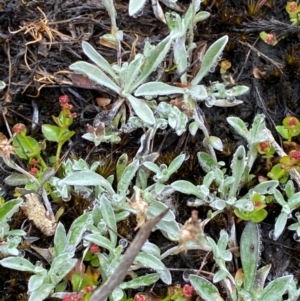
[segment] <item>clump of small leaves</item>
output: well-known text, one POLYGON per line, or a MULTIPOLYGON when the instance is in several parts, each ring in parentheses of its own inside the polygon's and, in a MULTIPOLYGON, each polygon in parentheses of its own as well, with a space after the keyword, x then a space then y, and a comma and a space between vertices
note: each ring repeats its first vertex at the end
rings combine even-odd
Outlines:
POLYGON ((287 117, 283 119, 282 124, 283 125, 276 126, 276 129, 283 138, 287 139, 286 144, 290 144, 292 142, 292 138, 299 135, 300 133, 300 123, 297 117, 287 117))
POLYGON ((59 116, 51 116, 56 124, 57 125, 43 124, 42 127, 42 132, 45 138, 45 141, 39 142, 34 138, 27 135, 27 130, 25 124, 17 124, 13 127, 13 131, 15 134, 13 140, 13 145, 15 148, 15 152, 20 159, 27 160, 32 167, 29 171, 38 178, 46 169, 50 168, 52 162, 45 162, 40 153, 45 150, 47 141, 55 142, 57 143, 57 147, 55 159, 55 167, 57 168, 60 163, 60 156, 62 147, 75 133, 74 131, 70 131, 69 128, 73 123, 73 119, 77 117, 77 113, 71 112, 73 106, 69 103, 69 99, 67 95, 63 95, 59 97, 59 102, 61 106, 61 111, 59 116))
POLYGON ((291 24, 294 25, 299 25, 299 19, 300 7, 296 1, 290 1, 292 2, 287 2, 286 9, 286 10, 289 15, 291 24))
MULTIPOLYGON (((227 250, 225 251, 228 241, 225 233, 222 234, 217 244, 211 242, 214 246, 212 250, 214 255, 218 259, 217 264, 220 268, 218 272, 214 274, 213 282, 216 283, 222 280, 228 294, 229 299, 235 301, 242 300, 265 301, 270 301, 280 299, 288 291, 291 300, 296 301, 299 296, 300 292, 295 289, 295 282, 292 275, 282 276, 270 282, 265 286, 265 282, 268 274, 271 268, 271 264, 258 269, 260 242, 258 225, 248 222, 242 234, 240 246, 242 268, 238 270, 235 278, 232 277, 224 264, 225 254, 232 254, 227 250)), ((217 287, 205 278, 191 274, 190 281, 194 288, 201 298, 206 301, 220 301, 224 300, 221 295, 217 287)), ((225 258, 229 259, 230 255, 225 258)))
MULTIPOLYGON (((55 198, 51 187, 48 181, 55 173, 55 169, 59 168, 62 146, 76 133, 69 128, 78 114, 70 111, 74 108, 69 102, 68 96, 62 95, 59 99, 61 110, 59 116, 51 116, 57 125, 45 124, 42 125, 42 130, 45 140, 39 142, 34 138, 27 134, 27 129, 25 125, 20 123, 16 124, 13 128, 13 137, 8 140, 2 133, 0 139, 2 141, 1 146, 0 154, 6 165, 18 172, 10 175, 5 179, 5 183, 12 186, 17 186, 24 185, 27 190, 40 191, 45 205, 46 209, 39 203, 39 199, 37 195, 33 198, 29 197, 30 200, 36 200, 30 206, 27 198, 26 207, 32 209, 23 212, 28 215, 29 219, 34 220, 36 225, 41 225, 37 228, 44 229, 40 221, 45 213, 52 226, 47 228, 52 231, 45 231, 44 234, 49 235, 53 235, 55 230, 54 226, 55 222, 54 216, 50 202, 47 195, 50 194, 55 198), (42 153, 46 147, 46 141, 57 142, 56 154, 54 158, 50 156, 49 161, 43 158, 42 153), (21 159, 28 162, 26 163, 30 166, 28 171, 15 163, 10 156, 15 153, 21 159), (32 210, 35 211, 31 215, 32 210)), ((17 192, 19 196, 21 194, 17 192)))
POLYGON ((266 167, 268 171, 272 166, 271 159, 274 157, 275 151, 274 147, 272 146, 270 142, 266 141, 264 141, 259 143, 258 143, 256 147, 257 147, 257 151, 262 155, 262 157, 266 159, 266 167))
MULTIPOLYGON (((195 290, 194 289, 190 284, 181 285, 177 284, 178 285, 174 285, 168 286, 167 293, 167 294, 168 295, 159 297, 161 301, 187 301, 191 300, 194 295, 195 290)), ((137 293, 134 297, 134 301, 149 301, 150 297, 146 294, 141 293, 137 293)))
POLYGON ((19 252, 18 247, 22 240, 22 236, 26 235, 26 232, 20 229, 10 229, 9 221, 12 217, 19 209, 24 200, 20 199, 14 199, 4 203, 0 207, 0 258, 8 256, 17 256, 21 253, 19 252))
POLYGON ((231 63, 229 60, 222 60, 220 64, 220 74, 224 74, 230 69, 232 64, 231 63))
POLYGON ((273 166, 271 161, 274 157, 275 150, 273 146, 267 141, 263 141, 257 144, 257 149, 259 153, 263 155, 264 158, 266 158, 266 164, 267 170, 271 170, 270 171, 267 176, 275 180, 279 180, 282 182, 286 182, 288 179, 288 172, 293 169, 299 171, 300 163, 300 156, 299 147, 297 143, 291 140, 292 138, 298 136, 300 133, 300 124, 299 120, 295 117, 287 117, 283 119, 282 125, 276 126, 276 129, 281 136, 287 141, 282 142, 287 149, 288 153, 284 155, 279 159, 279 163, 273 166))
POLYGON ((70 140, 75 133, 74 131, 70 131, 69 128, 73 123, 73 119, 77 117, 77 114, 74 112, 72 113, 73 106, 69 103, 69 99, 67 95, 63 95, 59 97, 59 101, 61 106, 61 111, 58 117, 52 116, 53 119, 56 125, 44 124, 42 126, 42 133, 47 141, 57 142, 57 147, 55 161, 55 165, 57 169, 60 162, 60 156, 62 147, 66 142, 70 140))
POLYGON ((268 33, 264 31, 262 32, 260 32, 259 37, 260 35, 260 39, 264 41, 267 45, 268 44, 272 46, 275 46, 279 41, 276 37, 276 35, 272 33, 268 33))
MULTIPOLYGON (((292 212, 300 207, 300 192, 296 192, 295 190, 294 183, 290 180, 285 184, 284 191, 287 198, 287 202, 285 199, 283 195, 280 191, 281 190, 276 189, 274 195, 275 199, 277 202, 282 208, 281 207, 281 212, 277 218, 275 223, 275 227, 273 232, 272 235, 274 240, 277 240, 282 233, 285 227, 288 220, 288 219, 292 218, 292 212)), ((289 229, 291 230, 298 230, 293 227, 289 229)))

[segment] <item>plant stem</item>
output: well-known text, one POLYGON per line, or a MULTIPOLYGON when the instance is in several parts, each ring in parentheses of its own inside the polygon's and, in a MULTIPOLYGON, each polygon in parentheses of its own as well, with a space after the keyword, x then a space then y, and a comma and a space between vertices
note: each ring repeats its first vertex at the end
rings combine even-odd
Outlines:
MULTIPOLYGON (((195 111, 194 116, 195 121, 198 123, 199 128, 203 133, 205 137, 205 138, 209 138, 209 133, 206 127, 205 126, 204 122, 201 122, 200 118, 199 118, 197 113, 195 111)), ((216 162, 218 162, 217 159, 214 149, 210 144, 207 144, 206 146, 210 154, 215 161, 216 162)))
POLYGON ((64 143, 65 142, 58 142, 56 154, 55 166, 57 170, 60 164, 60 156, 62 147, 64 143))
POLYGON ((48 167, 44 160, 43 159, 40 154, 36 156, 37 161, 40 163, 44 171, 45 170, 48 168, 48 167))
MULTIPOLYGON (((190 50, 194 39, 194 27, 195 21, 194 23, 196 11, 195 10, 195 0, 192 0, 192 19, 188 33, 187 37, 188 39, 188 47, 190 50)), ((192 59, 192 51, 190 54, 189 60, 191 63, 192 59)))

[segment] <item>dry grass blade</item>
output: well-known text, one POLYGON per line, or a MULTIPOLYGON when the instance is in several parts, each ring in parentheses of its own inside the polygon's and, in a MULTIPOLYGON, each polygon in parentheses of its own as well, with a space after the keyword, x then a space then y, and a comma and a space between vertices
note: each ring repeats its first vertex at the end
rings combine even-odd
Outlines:
POLYGON ((38 7, 38 9, 43 16, 44 18, 38 21, 32 22, 23 26, 21 26, 19 30, 15 31, 11 31, 12 35, 22 31, 26 34, 29 33, 34 39, 35 40, 26 43, 25 45, 27 45, 38 42, 42 40, 43 34, 45 34, 49 37, 50 44, 49 49, 54 38, 53 35, 51 31, 53 30, 48 27, 48 22, 49 22, 44 12, 38 7))
POLYGON ((149 236, 153 227, 165 216, 169 209, 165 209, 162 213, 150 220, 142 226, 134 239, 125 253, 121 262, 118 267, 115 271, 100 288, 96 289, 91 298, 90 301, 104 301, 112 292, 124 279, 130 267, 141 248, 149 236))
POLYGON ((238 42, 248 47, 253 51, 257 53, 258 56, 261 56, 267 60, 272 64, 283 74, 282 67, 283 69, 283 65, 280 63, 275 61, 263 53, 261 52, 257 49, 248 43, 240 41, 238 42))
POLYGON ((72 37, 68 36, 53 28, 51 26, 58 24, 60 22, 50 22, 45 13, 37 6, 38 11, 42 14, 43 18, 37 21, 29 22, 23 22, 23 26, 20 26, 20 29, 15 31, 10 31, 11 34, 16 34, 22 32, 25 34, 30 34, 34 40, 25 43, 25 47, 24 60, 28 70, 32 70, 27 61, 28 45, 32 44, 39 43, 46 45, 48 45, 48 50, 50 50, 51 46, 55 40, 58 36, 61 40, 66 41, 74 40, 72 37), (49 42, 44 41, 44 37, 48 38, 49 42))

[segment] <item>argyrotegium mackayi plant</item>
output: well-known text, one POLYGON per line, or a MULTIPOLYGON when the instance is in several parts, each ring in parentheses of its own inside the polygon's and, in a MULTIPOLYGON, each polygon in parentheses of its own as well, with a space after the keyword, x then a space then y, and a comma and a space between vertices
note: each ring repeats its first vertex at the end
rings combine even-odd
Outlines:
POLYGON ((219 269, 214 275, 213 280, 214 283, 218 282, 222 280, 227 277, 234 283, 234 279, 227 269, 226 266, 226 262, 232 261, 233 257, 231 251, 227 250, 229 238, 228 234, 225 230, 221 230, 220 237, 216 245, 215 241, 212 238, 208 237, 207 238, 208 243, 212 246, 211 247, 215 262, 219 269))
POLYGON ((22 239, 21 237, 26 235, 25 231, 17 229, 11 230, 8 222, 12 217, 16 213, 23 202, 23 199, 15 199, 4 203, 0 205, 0 258, 8 256, 18 256, 20 252, 18 249, 18 245, 21 243, 22 239))
MULTIPOLYGON (((106 193, 109 200, 114 211, 119 214, 123 214, 124 219, 131 213, 137 214, 137 217, 142 218, 143 215, 147 219, 157 215, 166 209, 167 207, 163 202, 164 197, 159 199, 158 195, 164 193, 164 185, 161 183, 157 191, 153 191, 154 186, 151 186, 147 189, 143 189, 144 185, 147 187, 147 181, 148 177, 146 173, 139 170, 141 166, 140 161, 136 159, 128 165, 126 156, 122 154, 122 159, 117 162, 117 188, 116 192, 112 186, 115 177, 112 176, 106 179, 95 172, 99 162, 95 162, 90 168, 83 159, 73 162, 69 160, 62 165, 65 171, 65 178, 61 179, 53 177, 49 180, 54 189, 54 193, 60 196, 66 201, 70 200, 72 189, 88 197, 92 193, 96 193, 96 196, 102 193, 106 193), (127 196, 130 188, 131 182, 139 169, 138 176, 137 185, 133 186, 134 192, 129 199, 127 196)), ((175 215, 170 211, 164 217, 155 227, 167 234, 174 240, 178 240, 179 225, 175 220, 175 215)), ((177 171, 182 164, 183 154, 180 159, 174 160, 174 164, 171 164, 166 177, 177 171)))
MULTIPOLYGON (((292 217, 292 212, 300 207, 299 192, 296 193, 293 181, 289 180, 284 187, 285 196, 289 199, 285 201, 284 197, 279 189, 275 189, 278 185, 278 181, 267 181, 259 184, 248 192, 247 196, 251 195, 251 191, 255 193, 255 199, 259 200, 259 204, 264 203, 260 196, 267 194, 274 195, 275 201, 281 205, 282 209, 276 221, 274 230, 272 234, 274 240, 278 239, 285 227, 288 219, 292 217), (259 195, 261 199, 257 199, 259 195)), ((251 178, 250 173, 251 168, 257 155, 257 145, 261 145, 262 142, 269 143, 266 139, 266 127, 264 123, 264 115, 256 115, 253 125, 249 132, 242 120, 236 117, 228 117, 228 121, 240 135, 247 139, 249 150, 247 155, 248 159, 246 173, 247 171, 247 178, 251 178)), ((277 130, 282 134, 284 138, 288 139, 288 145, 292 143, 289 138, 299 134, 298 121, 293 117, 284 120, 283 126, 277 127, 277 130)), ((267 213, 264 209, 265 205, 255 212, 254 217, 265 217, 267 213)), ((236 215, 242 218, 244 217, 247 210, 240 211, 240 207, 235 210, 236 215)), ((283 163, 273 166, 272 172, 275 173, 274 168, 279 165, 281 166, 283 163)), ((295 224, 290 230, 297 230, 295 224)), ((286 173, 283 167, 279 168, 286 173)), ((295 167, 293 164, 290 168, 295 167)), ((246 216, 250 216, 248 212, 246 216)), ((271 172, 267 175, 270 176, 271 172)), ((256 220, 252 219, 250 220, 254 221, 256 220)))
POLYGON ((248 131, 246 124, 240 118, 236 117, 228 117, 227 119, 228 123, 232 126, 235 131, 246 140, 248 145, 247 160, 244 171, 243 182, 246 183, 252 179, 254 175, 250 175, 250 172, 257 157, 258 153, 257 145, 265 140, 266 135, 265 134, 266 125, 265 124, 265 116, 262 114, 257 114, 255 117, 251 128, 248 131))
POLYGON ((125 62, 121 66, 115 65, 111 66, 89 43, 85 42, 82 43, 82 47, 84 52, 96 65, 81 61, 75 63, 70 66, 70 69, 83 74, 100 85, 107 87, 116 93, 121 97, 129 101, 135 113, 144 121, 151 126, 156 122, 152 111, 146 101, 135 97, 132 94, 134 90, 142 84, 164 59, 171 45, 174 35, 170 34, 154 48, 148 41, 145 45, 143 54, 137 54, 131 63, 125 62))
MULTIPOLYGON (((83 240, 83 244, 85 247, 82 258, 87 254, 91 247, 100 246, 103 250, 97 253, 98 260, 93 262, 101 276, 103 284, 109 276, 113 274, 122 258, 125 246, 123 241, 118 244, 117 233, 117 222, 124 220, 128 216, 127 212, 114 210, 108 193, 102 192, 98 196, 93 203, 93 210, 78 217, 73 223, 67 236, 64 226, 60 223, 57 226, 54 238, 54 250, 50 268, 48 270, 41 266, 35 265, 25 258, 17 257, 8 257, 1 260, 0 264, 5 267, 9 268, 33 273, 34 275, 30 277, 28 285, 29 300, 33 301, 37 300, 41 301, 50 296, 62 298, 66 296, 74 296, 79 293, 66 293, 67 282, 66 275, 77 265, 83 263, 74 258, 75 252, 79 243, 83 240)), ((160 278, 168 285, 172 282, 171 274, 160 259, 160 251, 158 247, 150 242, 146 242, 135 259, 133 267, 134 270, 143 267, 147 267, 155 270, 155 273, 133 278, 132 280, 121 283, 113 292, 111 298, 116 301, 124 299, 124 289, 135 289, 144 286, 148 286, 155 282, 160 278)), ((6 249, 3 249, 3 255, 18 255, 19 251, 16 249, 21 240, 16 240, 17 237, 27 234, 23 231, 19 230, 12 230, 5 233, 14 236, 12 239, 7 239, 6 249)), ((79 294, 83 297, 90 296, 91 292, 95 287, 89 287, 98 280, 96 279, 82 287, 75 274, 72 278, 72 284, 77 287, 81 287, 79 294)), ((2 211, 9 217, 15 212, 21 202, 17 200, 8 202, 4 207, 2 211), (10 212, 6 209, 11 206, 10 212)), ((80 278, 82 282, 85 278, 83 274, 80 278)), ((169 215, 166 219, 171 219, 169 215)), ((129 274, 134 276, 134 273, 129 274)))
MULTIPOLYGON (((260 183, 241 194, 241 189, 255 176, 250 173, 258 153, 257 145, 265 140, 265 131, 264 115, 257 115, 250 130, 238 117, 227 118, 229 124, 248 142, 248 149, 240 145, 234 153, 229 172, 223 168, 224 164, 217 161, 214 149, 222 150, 222 141, 217 137, 210 136, 198 103, 203 101, 208 107, 215 106, 227 107, 242 103, 236 98, 250 90, 244 86, 227 87, 227 83, 212 82, 208 88, 201 84, 202 79, 216 68, 228 40, 227 35, 214 42, 199 60, 201 66, 190 82, 187 69, 192 63, 192 52, 196 46, 193 42, 193 28, 196 23, 207 18, 210 14, 200 11, 200 0, 193 1, 183 18, 174 12, 165 15, 171 33, 155 47, 146 41, 143 54, 137 54, 131 62, 121 62, 120 45, 122 34, 116 26, 116 13, 111 0, 104 0, 104 4, 110 14, 112 22, 111 37, 117 51, 117 64, 112 65, 87 42, 82 43, 83 51, 95 65, 81 61, 71 65, 70 69, 83 74, 96 83, 112 90, 119 96, 107 118, 89 127, 89 132, 82 137, 98 145, 102 142, 118 142, 121 138, 113 131, 126 114, 124 104, 128 101, 136 115, 131 114, 127 124, 122 120, 121 127, 124 131, 140 127, 148 129, 141 138, 141 146, 130 164, 126 153, 120 157, 116 167, 117 173, 106 178, 96 172, 99 162, 95 162, 90 166, 82 159, 76 161, 68 160, 62 163, 61 171, 63 178, 53 177, 48 182, 53 199, 58 198, 69 201, 73 192, 93 198, 89 211, 76 219, 67 234, 63 225, 59 222, 54 237, 54 254, 49 269, 33 264, 28 259, 17 257, 7 257, 0 261, 2 266, 32 273, 28 285, 29 301, 42 300, 51 295, 66 300, 83 298, 87 301, 98 282, 97 276, 101 275, 101 286, 113 275, 122 259, 127 241, 117 239, 117 223, 124 220, 131 214, 136 215, 137 229, 149 219, 158 215, 172 205, 172 194, 177 191, 194 197, 187 204, 194 206, 206 206, 213 210, 204 221, 198 219, 197 211, 192 212, 191 218, 181 227, 176 221, 174 213, 170 209, 152 231, 159 230, 169 239, 180 243, 162 254, 156 245, 147 241, 136 257, 127 276, 132 278, 121 283, 111 292, 110 301, 126 300, 126 290, 148 286, 160 279, 168 285, 172 283, 171 273, 161 261, 167 256, 195 248, 212 252, 215 262, 219 269, 214 275, 213 282, 223 282, 232 300, 270 301, 276 300, 288 290, 290 301, 296 300, 300 293, 296 289, 296 285, 291 276, 285 276, 274 280, 263 288, 270 266, 257 270, 259 246, 258 230, 254 224, 248 223, 241 238, 241 255, 242 269, 235 278, 230 274, 227 264, 233 258, 227 244, 236 237, 230 237, 223 229, 217 242, 204 233, 204 226, 221 212, 232 218, 232 212, 241 219, 259 222, 266 217, 267 196, 274 194, 276 200, 282 207, 282 211, 275 225, 276 238, 281 234, 292 211, 298 207, 297 195, 291 183, 286 186, 285 193, 288 198, 286 202, 278 188, 278 181, 272 180, 260 183), (201 184, 195 185, 183 179, 170 183, 170 178, 181 166, 186 158, 184 154, 179 155, 167 166, 154 164, 159 154, 151 153, 150 144, 158 129, 164 129, 169 125, 179 136, 184 132, 189 121, 189 131, 194 136, 199 128, 205 135, 203 143, 208 149, 210 154, 202 152, 197 153, 200 165, 206 174, 201 184), (178 85, 170 85, 160 82, 145 82, 164 60, 171 46, 173 48, 174 60, 180 81, 178 85), (133 271, 143 267, 151 268, 156 272, 138 277, 133 271), (154 173, 154 184, 149 185, 150 171, 154 173), (81 259, 75 259, 75 254, 83 248, 81 259), (74 293, 66 292, 69 280, 74 293), (160 96, 170 96, 171 100, 169 104, 160 96), (83 260, 88 264, 88 269, 81 268, 83 260), (74 270, 68 274, 77 265, 82 274, 74 270), (91 266, 97 270, 91 280, 92 273, 91 266)), ((1 256, 17 255, 17 247, 25 231, 9 230, 7 219, 20 207, 21 201, 13 200, 0 207, 0 224, 2 231, 0 238, 6 245, 0 252, 1 256), (4 215, 1 220, 1 207, 4 215)), ((71 107, 66 103, 62 103, 62 112, 55 120, 57 126, 43 125, 45 139, 59 143, 56 161, 58 167, 61 147, 75 133, 68 129, 72 122, 71 107)), ((23 128, 14 146, 21 147, 16 152, 29 159, 31 163, 46 170, 46 163, 40 159, 41 146, 27 136, 23 128)), ((205 300, 222 300, 217 288, 202 277, 191 275, 190 280, 199 295, 205 300)), ((289 228, 298 230, 298 225, 293 224, 289 228)), ((8 148, 5 153, 12 153, 14 148, 8 148)), ((139 1, 139 8, 146 1, 139 1)), ((175 299, 182 300, 179 293, 175 299)), ((41 185, 37 180, 37 189, 41 185)), ((41 173, 41 183, 44 177, 41 173)))
MULTIPOLYGON (((93 193, 93 189, 86 186, 89 186, 83 177, 83 182, 78 181, 71 186, 62 182, 64 180, 57 177, 52 177, 49 181, 53 188, 54 198, 60 198, 64 201, 68 201, 71 199, 71 195, 72 191, 76 193, 80 193, 82 195, 87 198, 93 193)), ((98 161, 94 162, 90 167, 83 159, 72 161, 71 159, 67 159, 62 165, 63 174, 64 178, 66 178, 74 173, 82 171, 88 171, 95 172, 99 165, 98 161)), ((97 183, 100 185, 101 182, 97 183)), ((93 185, 93 183, 90 184, 93 185)))
MULTIPOLYGON (((197 45, 190 41, 187 49, 185 45, 188 31, 198 22, 207 18, 209 14, 205 12, 198 12, 200 8, 200 0, 195 1, 195 8, 191 4, 183 19, 176 13, 167 14, 166 17, 171 33, 155 47, 146 42, 143 54, 137 54, 133 61, 111 66, 91 45, 85 42, 82 43, 83 51, 96 65, 85 62, 77 62, 71 65, 70 69, 85 75, 98 84, 105 86, 118 94, 121 98, 129 101, 134 111, 141 121, 134 116, 129 119, 128 126, 123 130, 128 132, 128 128, 147 127, 152 126, 156 129, 160 128, 165 129, 168 123, 179 135, 183 133, 190 117, 195 120, 190 125, 190 132, 194 135, 199 127, 204 132, 205 136, 204 142, 213 156, 216 157, 213 148, 222 149, 222 144, 220 139, 216 137, 210 137, 204 124, 204 120, 197 108, 197 101, 204 101, 209 106, 233 106, 241 103, 236 97, 249 91, 248 87, 238 86, 227 89, 225 84, 216 82, 207 88, 199 83, 208 72, 213 70, 221 58, 222 52, 228 40, 227 36, 222 37, 211 46, 203 57, 200 69, 191 82, 187 84, 187 66, 192 62, 188 59, 191 55, 192 51, 197 45), (183 87, 177 87, 158 82, 144 83, 152 72, 156 70, 166 56, 173 43, 174 57, 183 87), (152 97, 172 95, 180 95, 179 100, 182 113, 178 108, 161 101, 157 108, 156 101, 152 102, 134 97, 133 94, 137 96, 152 97)), ((112 115, 117 112, 111 111, 112 115)))
MULTIPOLYGON (((242 146, 240 146, 234 156, 232 164, 232 175, 225 175, 223 171, 219 168, 217 164, 211 165, 201 185, 196 185, 184 180, 178 180, 171 184, 172 188, 182 193, 195 196, 187 202, 191 206, 208 206, 216 210, 226 210, 233 211, 239 217, 245 220, 250 220, 256 222, 262 221, 266 217, 267 212, 264 208, 266 205, 265 200, 265 196, 273 193, 275 188, 278 186, 278 181, 269 181, 259 184, 252 188, 244 195, 240 197, 238 191, 243 185, 241 178, 244 170, 245 160, 245 154, 242 146), (213 182, 217 185, 218 189, 215 191, 210 191, 210 187, 213 182), (240 156, 241 160, 238 159, 240 156)), ((204 153, 198 153, 200 165, 204 165, 209 166, 207 162, 213 162, 213 159, 204 153)))
POLYGON ((87 125, 87 133, 86 133, 81 137, 83 138, 90 141, 94 143, 96 147, 102 143, 102 142, 106 143, 110 142, 111 143, 119 143, 121 139, 118 134, 112 127, 112 126, 107 127, 104 122, 99 122, 99 124, 94 127, 90 125, 87 125))
MULTIPOLYGON (((282 207, 281 212, 277 218, 275 223, 275 227, 273 233, 273 240, 277 240, 282 233, 286 225, 288 219, 292 218, 292 212, 300 207, 300 192, 295 192, 295 189, 294 184, 292 180, 290 180, 285 184, 284 191, 287 198, 287 201, 285 201, 284 197, 281 192, 277 189, 275 189, 274 194, 275 199, 278 204, 282 207)), ((288 229, 292 230, 298 230, 297 229, 290 228, 288 229)))
POLYGON ((298 243, 300 239, 300 215, 298 211, 296 215, 295 213, 296 218, 296 222, 292 224, 289 226, 288 227, 289 230, 295 231, 295 233, 293 235, 294 241, 295 239, 298 243))
MULTIPOLYGON (((285 192, 289 198, 287 204, 281 202, 277 189, 278 181, 268 181, 258 184, 242 196, 238 196, 240 189, 248 178, 257 152, 255 146, 260 140, 260 136, 256 137, 254 133, 260 133, 264 126, 263 117, 258 115, 249 131, 240 119, 231 120, 238 132, 246 136, 249 144, 248 157, 250 161, 246 161, 246 152, 243 146, 239 147, 233 156, 230 175, 226 177, 221 162, 217 162, 209 155, 203 152, 198 153, 199 162, 206 174, 201 185, 194 185, 186 181, 180 180, 169 184, 169 179, 180 167, 186 158, 184 153, 178 156, 168 165, 159 166, 152 162, 158 157, 154 154, 145 155, 146 146, 140 147, 139 154, 130 164, 125 153, 117 162, 116 190, 112 185, 114 177, 105 178, 95 172, 99 162, 94 163, 91 167, 82 159, 75 161, 67 160, 62 167, 65 174, 63 179, 53 177, 50 181, 56 194, 68 200, 73 190, 89 196, 93 193, 95 197, 91 210, 75 220, 67 235, 62 223, 57 226, 54 241, 54 256, 49 270, 33 264, 28 259, 11 257, 3 259, 0 264, 7 267, 34 273, 30 279, 29 284, 30 301, 43 299, 52 294, 56 297, 63 298, 70 296, 88 298, 97 283, 97 279, 86 281, 91 272, 86 269, 80 281, 75 271, 70 283, 79 291, 72 293, 66 291, 67 280, 66 275, 79 261, 73 258, 78 245, 82 242, 84 249, 82 257, 94 267, 101 276, 102 284, 112 274, 122 259, 126 241, 118 243, 117 230, 117 223, 127 218, 130 213, 136 214, 138 228, 148 219, 164 211, 167 207, 165 203, 175 190, 195 196, 192 205, 205 205, 217 210, 211 216, 202 222, 195 215, 180 229, 173 213, 169 211, 153 230, 159 229, 167 238, 182 243, 162 254, 155 244, 146 242, 132 265, 132 271, 145 266, 154 269, 155 273, 134 278, 134 273, 128 273, 133 279, 122 283, 111 293, 111 300, 118 301, 126 298, 125 290, 150 285, 160 278, 167 284, 172 283, 171 274, 162 262, 164 258, 185 250, 196 249, 211 250, 219 270, 214 274, 213 282, 223 281, 233 300, 239 301, 238 296, 252 296, 249 287, 256 273, 257 257, 250 259, 248 253, 251 248, 247 244, 256 242, 253 249, 257 250, 259 243, 256 232, 252 228, 253 237, 248 233, 243 236, 249 239, 245 242, 242 237, 241 246, 244 247, 242 259, 244 278, 238 274, 234 279, 227 269, 227 262, 233 258, 227 247, 230 236, 223 230, 217 243, 212 239, 204 234, 203 229, 206 223, 220 212, 234 212, 240 218, 257 222, 265 218, 265 213, 257 203, 263 203, 265 195, 274 194, 276 199, 283 207, 285 218, 292 210, 293 188, 290 183, 285 192), (149 186, 148 181, 150 175, 149 170, 154 172, 154 184, 149 186), (97 246, 97 251, 94 256, 89 256, 91 248, 97 246), (211 190, 210 186, 214 180, 218 190, 211 190), (136 176, 136 185, 131 183, 136 176), (288 205, 290 211, 284 208, 288 205), (193 246, 188 240, 193 241, 193 246)), ((263 300, 276 287, 282 295, 287 289, 294 301, 299 294, 291 276, 280 277, 264 287, 264 283, 269 267, 258 271, 257 277, 262 277, 261 284, 256 287, 256 296, 249 300, 263 300)), ((216 287, 203 278, 191 275, 191 281, 197 292, 204 300, 222 300, 216 287)), ((144 136, 147 145, 147 138, 151 133, 150 129, 144 136)))
MULTIPOLYGON (((237 271, 234 279, 226 268, 225 261, 232 257, 230 252, 226 249, 228 241, 228 235, 223 231, 217 244, 210 238, 207 239, 211 244, 215 260, 220 269, 215 274, 213 280, 214 283, 222 281, 228 294, 228 299, 235 301, 247 300, 252 301, 265 301, 282 300, 283 295, 288 291, 290 301, 296 301, 300 294, 300 290, 297 291, 295 282, 292 275, 283 276, 271 281, 265 288, 265 282, 271 267, 270 264, 259 269, 258 268, 260 245, 259 230, 256 224, 249 222, 246 226, 243 232, 240 243, 240 248, 242 269, 237 271)), ((204 278, 196 275, 190 275, 190 281, 194 288, 201 298, 206 301, 220 301, 224 300, 221 296, 217 287, 213 284, 204 278)))
MULTIPOLYGON (((85 75, 95 82, 108 88, 115 92, 121 97, 128 100, 136 114, 138 116, 149 125, 152 125, 156 122, 154 116, 149 104, 144 100, 134 97, 133 93, 140 85, 144 83, 152 72, 155 71, 165 58, 171 46, 173 40, 177 38, 180 33, 177 28, 174 28, 166 38, 155 47, 148 42, 145 43, 143 54, 137 54, 133 60, 129 63, 125 61, 122 65, 120 64, 111 66, 91 45, 86 42, 81 43, 84 52, 97 66, 89 63, 80 61, 75 63, 70 66, 70 69, 85 75)), ((199 14, 194 17, 192 14, 192 10, 190 7, 189 12, 189 18, 183 30, 186 32, 192 21, 193 24, 208 17, 209 14, 205 13, 199 14)), ((200 1, 197 1, 198 5, 198 11, 200 1)))
MULTIPOLYGON (((204 101, 207 106, 219 106, 224 107, 237 105, 243 102, 235 98, 248 92, 249 88, 245 86, 238 86, 231 88, 226 88, 225 84, 217 82, 212 83, 210 87, 199 84, 208 73, 213 71, 220 60, 224 49, 228 40, 227 36, 222 37, 212 44, 203 56, 200 69, 189 83, 187 80, 187 67, 192 63, 189 58, 196 45, 191 42, 187 49, 185 45, 187 32, 194 23, 209 17, 198 12, 200 8, 200 1, 196 1, 194 9, 190 6, 183 19, 177 13, 172 13, 166 14, 167 23, 172 33, 176 33, 178 37, 173 41, 174 59, 177 66, 177 70, 180 75, 181 86, 173 86, 160 82, 149 82, 139 86, 134 93, 135 96, 153 97, 171 95, 176 97, 176 105, 193 121, 189 126, 190 133, 194 136, 198 128, 202 130, 205 136, 204 142, 212 156, 216 159, 213 148, 220 150, 222 149, 222 144, 219 138, 215 137, 210 137, 202 116, 199 112, 198 103, 204 101)), ((177 123, 181 122, 181 117, 179 114, 177 118, 177 123)), ((174 129, 175 120, 169 125, 174 129)), ((164 109, 171 113, 171 109, 167 107, 164 109)))
MULTIPOLYGON (((90 228, 91 233, 84 237, 84 245, 88 247, 92 244, 95 244, 108 251, 98 253, 99 265, 99 270, 101 275, 102 283, 104 283, 109 276, 113 274, 121 260, 123 251, 126 246, 126 241, 121 241, 117 245, 117 222, 124 219, 124 215, 121 211, 116 214, 106 193, 102 193, 94 202, 93 216, 94 226, 90 228), (107 232, 109 235, 109 240, 106 236, 107 232)), ((138 288, 142 286, 147 286, 161 278, 165 283, 170 284, 171 282, 171 275, 169 271, 160 260, 160 251, 158 247, 150 242, 146 242, 142 248, 141 252, 137 256, 134 262, 134 271, 140 267, 148 267, 153 269, 157 272, 143 276, 137 277, 129 281, 123 283, 115 289, 112 295, 113 300, 121 300, 124 296, 124 290, 131 288, 138 288)))
POLYGON ((35 265, 27 259, 20 257, 8 257, 0 260, 0 264, 4 267, 26 272, 29 272, 33 274, 29 279, 28 286, 29 301, 40 301, 45 299, 53 293, 55 289, 76 264, 78 259, 73 258, 75 254, 76 248, 81 241, 83 234, 86 230, 88 225, 92 223, 91 214, 84 214, 77 218, 72 224, 67 235, 63 225, 59 223, 56 229, 54 240, 53 258, 49 269, 44 268, 42 265, 37 264, 35 265))

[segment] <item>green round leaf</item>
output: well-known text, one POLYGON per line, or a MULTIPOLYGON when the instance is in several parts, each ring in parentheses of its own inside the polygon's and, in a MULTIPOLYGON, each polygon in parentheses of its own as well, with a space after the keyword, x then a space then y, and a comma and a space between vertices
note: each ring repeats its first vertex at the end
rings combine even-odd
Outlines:
POLYGON ((47 124, 43 124, 42 126, 42 130, 43 134, 46 139, 46 140, 55 142, 59 142, 59 138, 60 136, 61 130, 58 126, 47 124))

